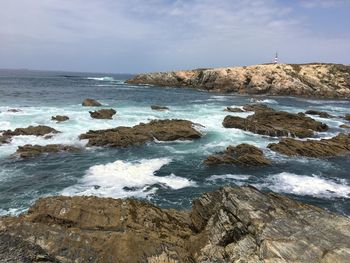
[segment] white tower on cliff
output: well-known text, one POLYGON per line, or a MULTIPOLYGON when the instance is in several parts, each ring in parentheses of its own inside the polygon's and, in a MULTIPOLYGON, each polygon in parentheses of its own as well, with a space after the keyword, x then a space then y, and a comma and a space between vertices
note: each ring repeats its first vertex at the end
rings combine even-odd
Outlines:
POLYGON ((278 54, 276 51, 274 62, 274 64, 278 64, 278 54))

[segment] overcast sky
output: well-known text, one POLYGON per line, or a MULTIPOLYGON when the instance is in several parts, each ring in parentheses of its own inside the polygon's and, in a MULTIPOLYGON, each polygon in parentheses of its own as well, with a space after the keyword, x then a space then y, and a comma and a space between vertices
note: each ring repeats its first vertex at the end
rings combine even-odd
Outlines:
POLYGON ((350 0, 0 0, 0 68, 20 68, 100 72, 130 73, 208 67, 247 65, 269 62, 273 59, 275 51, 279 53, 280 61, 286 63, 321 62, 350 63, 350 0))

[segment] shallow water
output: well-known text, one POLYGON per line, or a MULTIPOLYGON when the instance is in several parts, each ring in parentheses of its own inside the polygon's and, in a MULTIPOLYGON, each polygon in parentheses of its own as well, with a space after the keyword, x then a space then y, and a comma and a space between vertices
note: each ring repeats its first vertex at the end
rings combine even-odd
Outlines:
MULTIPOLYGON (((273 191, 287 194, 297 199, 343 214, 350 216, 350 157, 346 156, 326 159, 302 158, 289 158, 275 153, 266 148, 267 144, 279 140, 235 129, 224 129, 221 124, 227 113, 222 110, 227 106, 241 106, 250 102, 251 96, 217 94, 188 89, 128 85, 123 83, 128 75, 23 71, 0 71, 0 130, 43 124, 50 126, 62 132, 49 139, 31 136, 22 136, 14 137, 11 144, 0 146, 0 214, 17 214, 26 210, 39 197, 61 194, 66 195, 91 195, 115 197, 135 197, 147 199, 163 207, 186 208, 191 207, 191 200, 204 192, 212 190, 224 185, 238 185, 251 184, 265 191, 273 191), (85 146, 86 141, 79 141, 78 136, 88 130, 110 128, 120 126, 130 126, 153 119, 171 119, 173 118, 188 119, 205 127, 198 127, 204 134, 203 138, 194 141, 154 142, 141 146, 124 149, 88 148, 80 153, 66 153, 44 156, 28 160, 22 160, 12 157, 18 146, 29 143, 42 145, 56 143, 85 146), (274 164, 270 167, 248 168, 236 166, 207 167, 201 163, 210 154, 225 149, 229 144, 236 145, 243 142, 253 144, 262 148, 274 164), (117 113, 112 120, 92 120, 88 112, 91 108, 81 106, 82 99, 91 97, 98 100, 108 107, 116 109, 117 113), (70 121, 60 123, 51 122, 51 115, 69 115, 70 121), (169 106, 171 111, 159 112, 150 110, 151 104, 157 104, 169 106), (23 111, 16 113, 6 112, 11 108, 18 108, 23 111)), ((308 109, 325 110, 334 115, 340 116, 350 112, 350 102, 343 100, 315 100, 286 97, 260 97, 257 99, 273 108, 295 112, 304 111, 308 109)), ((331 137, 345 129, 338 129, 339 125, 346 122, 340 118, 330 120, 314 117, 330 125, 331 129, 325 133, 318 133, 315 138, 331 137)), ((248 116, 250 113, 230 113, 239 116, 248 116)))

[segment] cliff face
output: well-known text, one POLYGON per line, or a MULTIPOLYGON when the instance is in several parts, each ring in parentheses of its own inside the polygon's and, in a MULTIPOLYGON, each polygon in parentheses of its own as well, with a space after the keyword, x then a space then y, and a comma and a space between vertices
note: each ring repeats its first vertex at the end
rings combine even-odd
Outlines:
POLYGON ((0 217, 0 256, 1 262, 140 262, 163 263, 194 262, 347 262, 350 257, 350 219, 329 213, 321 209, 297 202, 281 195, 263 193, 252 187, 231 188, 226 187, 205 195, 194 201, 192 211, 180 211, 161 209, 149 204, 135 200, 121 200, 92 197, 52 197, 41 199, 29 210, 28 214, 17 217, 0 217))
POLYGON ((143 74, 138 75, 126 82, 132 84, 149 84, 162 86, 191 87, 216 92, 237 92, 243 94, 291 95, 296 96, 307 96, 329 98, 350 98, 350 66, 335 64, 267 64, 253 66, 206 69, 201 69, 180 71, 143 74))

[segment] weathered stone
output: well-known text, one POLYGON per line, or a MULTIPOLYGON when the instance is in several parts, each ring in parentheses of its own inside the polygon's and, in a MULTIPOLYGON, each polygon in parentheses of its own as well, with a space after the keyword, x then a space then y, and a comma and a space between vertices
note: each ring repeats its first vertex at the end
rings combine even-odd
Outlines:
POLYGON ((9 143, 10 139, 10 137, 8 136, 1 136, 0 134, 0 145, 9 143))
POLYGON ((60 115, 55 115, 57 116, 52 116, 51 119, 52 120, 59 122, 63 122, 69 120, 69 117, 68 116, 60 115))
POLYGON ((117 114, 115 113, 117 112, 113 109, 100 109, 102 110, 94 111, 89 111, 91 117, 97 119, 112 119, 113 115, 117 114))
POLYGON ((131 127, 118 127, 113 129, 90 131, 85 134, 80 135, 80 139, 89 139, 88 146, 93 146, 125 147, 129 146, 142 144, 149 141, 154 141, 155 139, 161 141, 188 140, 196 139, 201 137, 201 133, 192 127, 195 125, 191 122, 186 120, 155 120, 145 124, 144 123, 131 127))
POLYGON ((30 126, 26 128, 16 128, 14 131, 8 130, 4 132, 3 131, 3 136, 11 136, 28 135, 43 136, 52 133, 56 133, 60 132, 56 130, 55 129, 48 126, 40 125, 36 126, 30 126))
POLYGON ((268 145, 268 148, 279 153, 290 156, 295 156, 318 157, 326 157, 342 155, 350 152, 350 135, 342 134, 342 133, 330 139, 312 140, 301 141, 299 140, 288 138, 283 139, 278 143, 273 143, 268 145))
POLYGON ((243 106, 243 110, 246 111, 255 111, 253 112, 262 111, 274 111, 274 109, 267 106, 267 105, 259 103, 255 103, 253 104, 247 104, 243 106))
POLYGON ((345 124, 342 124, 338 127, 343 128, 350 128, 350 126, 345 124))
POLYGON ((331 118, 335 117, 329 114, 330 113, 319 111, 313 110, 309 110, 304 113, 306 114, 313 115, 317 115, 322 118, 331 118))
POLYGON ((52 144, 46 145, 44 146, 27 144, 23 146, 19 146, 16 152, 21 158, 25 158, 34 157, 42 154, 49 153, 70 152, 77 152, 81 151, 81 148, 76 147, 68 145, 52 144))
POLYGON ((227 107, 223 110, 229 112, 243 112, 245 111, 240 108, 234 107, 236 108, 232 107, 227 107))
POLYGON ((86 99, 82 102, 82 106, 91 106, 89 107, 94 106, 102 106, 102 104, 96 100, 88 98, 86 99))
POLYGON ((345 120, 350 121, 350 114, 346 114, 344 117, 345 120))
POLYGON ((151 109, 153 110, 162 111, 169 110, 169 108, 165 106, 155 105, 151 105, 151 109))

